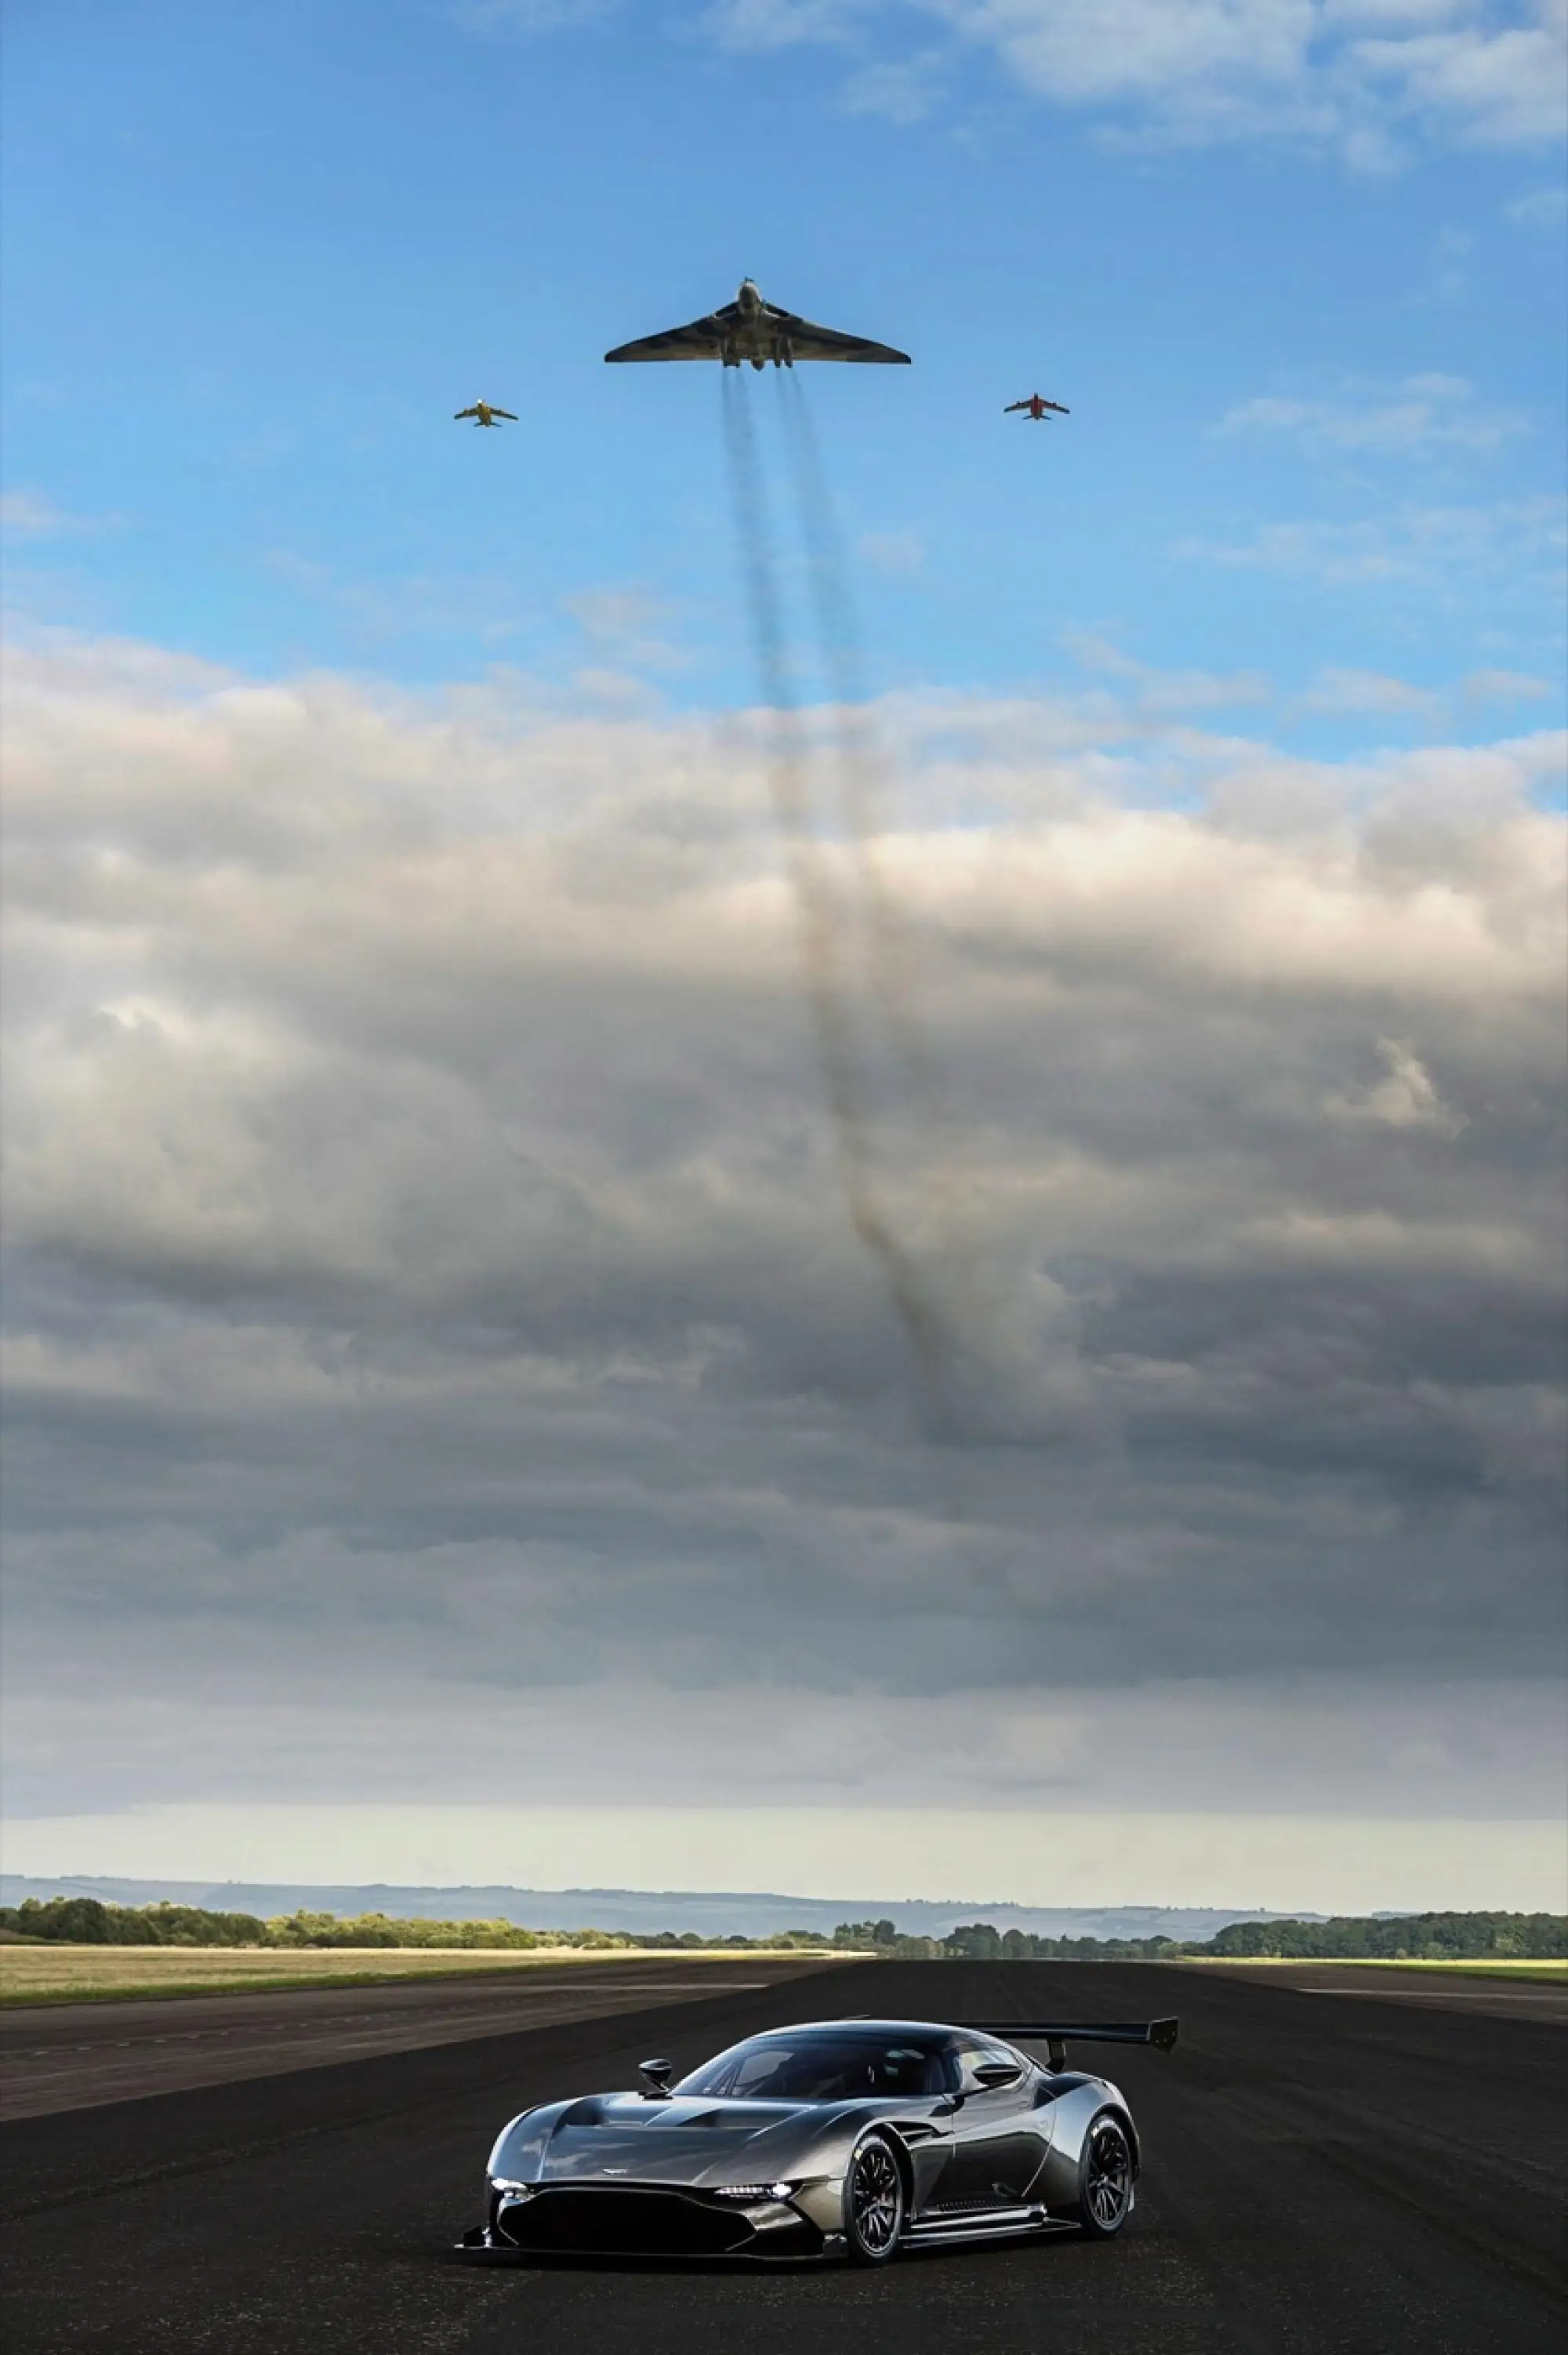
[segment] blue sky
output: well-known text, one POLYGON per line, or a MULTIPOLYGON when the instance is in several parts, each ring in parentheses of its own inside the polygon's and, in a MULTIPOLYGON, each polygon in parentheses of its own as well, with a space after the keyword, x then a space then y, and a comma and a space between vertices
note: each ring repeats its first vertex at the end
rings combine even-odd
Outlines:
MULTIPOLYGON (((869 1848, 926 1895, 1329 1907, 1562 1902, 1563 522, 1563 0, 313 0, 21 3, 6 31, 5 252, 7 1802, 27 1870, 579 1881, 861 1890, 869 1848), (605 368, 603 350, 722 302, 745 272, 791 308, 911 350, 911 369, 800 369, 854 570, 869 709, 787 762, 757 714, 713 368, 605 368), (1041 427, 1001 412, 1036 387, 1072 412, 1041 427), (452 421, 478 395, 519 413, 496 434, 452 421), (932 1849, 929 1808, 965 1817, 958 1850, 932 1849), (804 785, 816 830, 774 823, 804 785)), ((743 378, 776 470, 787 385, 743 378)))
POLYGON ((499 661, 557 677, 605 666, 645 677, 676 706, 747 695, 711 370, 604 371, 607 344, 698 314, 751 272, 778 300, 912 349, 909 376, 817 370, 809 391, 858 570, 872 682, 1015 691, 1128 664, 1203 676, 1205 708, 1246 709, 1273 683, 1282 740, 1323 745, 1541 723, 1561 698, 1562 180, 1538 62, 1487 48, 1552 12, 1399 0, 1317 12, 1317 47, 1301 47, 1297 0, 1197 0, 1154 14, 1166 45, 1146 69, 1130 61, 1149 11, 1030 0, 988 12, 742 0, 728 9, 410 5, 165 5, 149 16, 80 1, 14 18, 9 49, 9 316, 6 416, 11 602, 28 617, 140 637, 265 675, 337 666, 418 682, 472 677, 499 661), (449 422, 478 393, 519 410, 519 427, 492 438, 449 422), (1036 386, 1072 406, 1072 421, 1036 430, 999 411, 1036 386), (1446 80, 1403 56, 1447 40, 1446 80))

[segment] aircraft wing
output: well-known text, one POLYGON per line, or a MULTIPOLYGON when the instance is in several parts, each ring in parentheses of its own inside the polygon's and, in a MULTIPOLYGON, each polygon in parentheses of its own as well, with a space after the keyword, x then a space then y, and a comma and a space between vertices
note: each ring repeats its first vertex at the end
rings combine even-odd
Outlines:
POLYGON ((788 338, 795 360, 806 360, 910 365, 910 355, 874 341, 818 325, 795 314, 769 308, 769 318, 788 338))
POLYGON ((507 411, 499 408, 493 408, 491 413, 495 416, 506 419, 511 421, 518 421, 516 413, 507 411))
POLYGON ((464 419, 477 415, 477 409, 472 407, 454 413, 454 421, 460 421, 464 419))
MULTIPOLYGON (((607 362, 706 360, 720 357, 725 342, 743 323, 739 305, 732 303, 695 322, 616 347, 604 355, 607 362)), ((764 307, 767 325, 787 337, 795 359, 910 364, 908 355, 869 340, 823 327, 770 304, 764 307)))
MULTIPOLYGON (((604 359, 609 363, 651 361, 703 360, 720 357, 725 332, 725 313, 709 314, 695 322, 623 345, 605 353, 604 359)), ((729 314, 737 315, 736 307, 725 306, 729 314)))

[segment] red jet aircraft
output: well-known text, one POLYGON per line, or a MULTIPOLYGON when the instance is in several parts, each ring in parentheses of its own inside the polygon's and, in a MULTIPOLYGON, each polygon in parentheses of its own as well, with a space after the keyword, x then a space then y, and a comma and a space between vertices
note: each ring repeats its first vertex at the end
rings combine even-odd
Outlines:
POLYGON ((1009 405, 1002 413, 1008 414, 1018 411, 1026 411, 1031 419, 1037 421, 1046 418, 1048 410, 1065 415, 1071 412, 1062 405, 1046 400, 1037 393, 1023 400, 1009 405))

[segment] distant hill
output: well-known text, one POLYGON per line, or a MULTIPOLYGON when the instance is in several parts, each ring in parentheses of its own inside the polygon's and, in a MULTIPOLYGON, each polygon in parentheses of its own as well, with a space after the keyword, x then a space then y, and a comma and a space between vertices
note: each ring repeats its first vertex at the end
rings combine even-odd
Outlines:
POLYGON ((793 1928, 830 1934, 842 1921, 890 1920, 901 1934, 942 1937, 959 1925, 980 1921, 1040 1935, 1203 1940, 1235 1921, 1322 1920, 1312 1914, 1280 1915, 1257 1907, 1191 1908, 1127 1905, 1101 1908, 1032 1908, 1000 1900, 825 1899, 771 1892, 652 1891, 620 1889, 531 1890, 506 1885, 442 1887, 382 1884, 301 1884, 0 1874, 0 1904, 15 1906, 32 1897, 86 1896, 125 1907, 168 1902, 270 1918, 304 1909, 350 1917, 371 1913, 453 1921, 502 1919, 533 1929, 597 1929, 646 1934, 664 1931, 762 1937, 793 1928))

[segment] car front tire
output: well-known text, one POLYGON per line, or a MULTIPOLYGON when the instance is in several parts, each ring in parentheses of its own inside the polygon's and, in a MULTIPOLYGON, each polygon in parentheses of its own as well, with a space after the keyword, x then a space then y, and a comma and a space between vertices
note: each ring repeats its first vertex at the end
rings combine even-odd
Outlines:
POLYGON ((1095 2240, 1110 2240, 1120 2232, 1133 2209, 1134 2167, 1131 2140, 1125 2125, 1113 2110, 1104 2110, 1094 2116, 1084 2137, 1080 2161, 1077 2216, 1086 2236, 1095 2240))
POLYGON ((905 2219, 904 2180, 898 2159, 885 2137, 873 2134, 856 2147, 846 2172, 844 2187, 844 2224, 847 2251, 853 2262, 871 2265, 886 2264, 896 2254, 905 2219))

